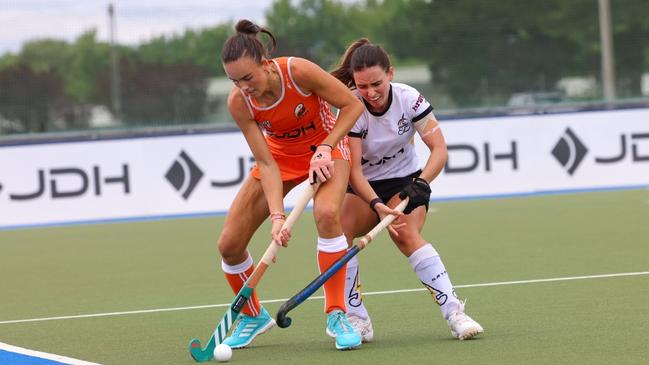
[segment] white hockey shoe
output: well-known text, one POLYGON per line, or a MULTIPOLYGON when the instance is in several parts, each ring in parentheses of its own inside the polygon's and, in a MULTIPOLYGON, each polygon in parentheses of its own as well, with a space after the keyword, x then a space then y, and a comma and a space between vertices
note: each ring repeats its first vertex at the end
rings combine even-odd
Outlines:
POLYGON ((470 339, 484 332, 484 330, 482 326, 466 314, 464 312, 464 303, 462 303, 459 309, 451 313, 447 320, 448 325, 451 331, 452 336, 460 340, 470 339))
POLYGON ((368 316, 367 320, 352 314, 348 314, 348 320, 357 332, 360 333, 363 342, 367 343, 372 341, 374 336, 373 331, 371 320, 368 316))

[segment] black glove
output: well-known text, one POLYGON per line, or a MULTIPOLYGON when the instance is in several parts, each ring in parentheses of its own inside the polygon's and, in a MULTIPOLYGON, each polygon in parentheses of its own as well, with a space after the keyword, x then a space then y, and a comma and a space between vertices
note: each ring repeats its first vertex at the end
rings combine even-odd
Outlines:
POLYGON ((403 189, 399 194, 399 198, 403 200, 407 197, 409 197, 409 201, 406 207, 403 212, 405 214, 409 214, 413 210, 418 207, 429 203, 430 199, 431 190, 429 184, 426 180, 417 177, 413 179, 412 183, 403 189))

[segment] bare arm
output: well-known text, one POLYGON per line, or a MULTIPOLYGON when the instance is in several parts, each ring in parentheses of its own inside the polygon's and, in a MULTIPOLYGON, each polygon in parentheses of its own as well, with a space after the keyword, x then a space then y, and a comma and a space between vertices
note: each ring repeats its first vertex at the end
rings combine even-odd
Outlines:
POLYGON ((339 112, 335 126, 329 135, 323 142, 332 146, 337 145, 353 126, 364 110, 364 106, 359 99, 355 97, 349 89, 337 79, 312 62, 305 59, 296 57, 291 60, 291 72, 295 81, 301 89, 307 92, 312 92, 319 96, 333 106, 339 109, 339 112))
POLYGON ((422 139, 431 152, 421 173, 420 177, 430 183, 440 174, 447 160, 448 156, 446 143, 438 122, 432 112, 420 120, 415 125, 422 139))
POLYGON ((228 97, 228 109, 240 129, 243 133, 248 145, 252 152, 260 171, 262 187, 268 203, 269 209, 271 213, 284 212, 283 199, 283 186, 279 169, 267 145, 264 137, 258 125, 253 119, 242 95, 238 88, 233 87, 228 97))

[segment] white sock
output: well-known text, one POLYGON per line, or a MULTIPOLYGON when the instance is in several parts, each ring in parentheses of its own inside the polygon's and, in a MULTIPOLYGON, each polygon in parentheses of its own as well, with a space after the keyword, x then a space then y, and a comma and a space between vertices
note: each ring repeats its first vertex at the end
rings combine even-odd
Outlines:
POLYGON ((356 256, 354 256, 347 264, 345 294, 345 300, 347 308, 347 313, 364 319, 368 319, 369 315, 365 307, 362 299, 359 269, 359 264, 356 256))
POLYGON ((438 253, 431 244, 427 244, 414 252, 408 259, 412 267, 419 279, 431 293, 435 301, 440 307, 443 316, 446 320, 451 312, 460 309, 461 305, 455 294, 451 281, 438 253))
POLYGON ((344 235, 339 235, 341 236, 330 238, 323 238, 318 236, 317 246, 317 250, 322 252, 329 253, 334 253, 346 250, 348 246, 346 238, 344 235))

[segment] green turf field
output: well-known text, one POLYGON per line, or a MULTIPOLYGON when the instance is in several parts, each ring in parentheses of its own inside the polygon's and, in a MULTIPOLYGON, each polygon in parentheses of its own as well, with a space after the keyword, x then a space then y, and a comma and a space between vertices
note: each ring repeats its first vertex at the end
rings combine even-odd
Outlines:
MULTIPOLYGON (((461 298, 468 298, 467 312, 484 326, 485 334, 469 342, 453 340, 429 294, 420 290, 397 293, 375 293, 420 288, 418 280, 385 233, 360 254, 365 301, 373 319, 376 341, 350 352, 338 352, 325 331, 322 299, 309 300, 292 312, 293 325, 287 329, 276 328, 256 340, 250 348, 233 352, 233 364, 540 364, 646 364, 649 348, 649 189, 472 201, 433 203, 424 234, 439 250, 461 298), (620 273, 642 274, 567 280, 575 277, 620 273), (534 281, 552 278, 567 278, 555 281, 534 281), (504 285, 477 286, 496 282, 504 285)), ((0 231, 0 342, 104 364, 193 364, 186 347, 192 336, 206 341, 226 307, 190 308, 203 305, 229 304, 234 296, 224 282, 215 241, 224 218, 209 218, 0 231), (23 320, 109 313, 104 316, 27 321, 23 320), (142 313, 121 313, 142 310, 161 310, 142 313)), ((291 297, 316 276, 315 233, 310 210, 297 223, 289 248, 280 251, 277 265, 271 266, 259 287, 262 301, 291 297)), ((257 260, 270 242, 266 224, 255 237, 250 249, 257 260)), ((281 301, 265 304, 274 314, 281 301)))

